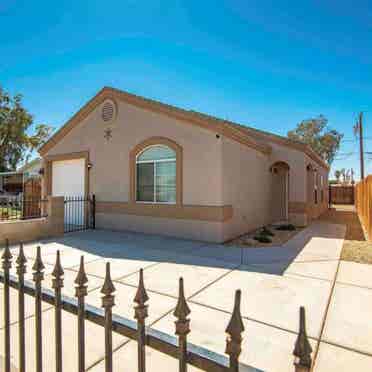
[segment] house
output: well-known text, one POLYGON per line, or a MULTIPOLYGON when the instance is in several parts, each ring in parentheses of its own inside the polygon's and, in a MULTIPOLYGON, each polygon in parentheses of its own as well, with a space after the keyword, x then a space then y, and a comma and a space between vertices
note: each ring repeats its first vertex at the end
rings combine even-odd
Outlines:
POLYGON ((148 233, 156 233, 215 242, 226 241, 265 224, 281 221, 287 221, 303 227, 328 208, 328 165, 305 144, 272 134, 196 112, 182 109, 112 88, 105 87, 73 116, 39 151, 43 159, 43 191, 45 195, 61 196, 96 195, 96 227, 114 230, 130 230, 148 233))
POLYGON ((40 171, 42 167, 42 159, 38 157, 28 162, 18 169, 18 172, 23 173, 26 179, 27 178, 36 178, 40 177, 40 171))

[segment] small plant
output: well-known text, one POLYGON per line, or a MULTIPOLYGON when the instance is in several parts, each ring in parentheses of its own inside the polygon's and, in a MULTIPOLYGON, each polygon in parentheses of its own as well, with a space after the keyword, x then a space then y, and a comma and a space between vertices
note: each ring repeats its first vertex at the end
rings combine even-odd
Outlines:
POLYGON ((272 242, 271 238, 266 235, 257 235, 253 238, 257 241, 261 243, 270 243, 272 242))
POLYGON ((284 231, 292 231, 296 230, 295 226, 292 224, 284 224, 279 226, 275 229, 277 230, 284 231))
POLYGON ((273 237, 275 235, 268 227, 264 226, 261 230, 260 235, 264 235, 273 237))

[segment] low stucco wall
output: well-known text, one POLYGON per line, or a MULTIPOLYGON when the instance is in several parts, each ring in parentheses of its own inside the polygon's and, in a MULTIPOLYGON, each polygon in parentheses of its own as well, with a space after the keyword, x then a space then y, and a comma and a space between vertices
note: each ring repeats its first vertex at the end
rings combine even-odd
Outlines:
POLYGON ((121 231, 125 230, 130 231, 141 232, 149 234, 158 234, 181 238, 204 241, 211 242, 223 242, 223 222, 217 222, 193 220, 164 218, 120 214, 100 213, 96 213, 96 227, 103 229, 121 231))
POLYGON ((4 244, 6 239, 8 239, 10 243, 14 243, 25 242, 43 238, 62 235, 64 231, 64 202, 63 197, 50 197, 48 203, 46 213, 47 217, 26 220, 6 221, 0 223, 0 244, 4 244))

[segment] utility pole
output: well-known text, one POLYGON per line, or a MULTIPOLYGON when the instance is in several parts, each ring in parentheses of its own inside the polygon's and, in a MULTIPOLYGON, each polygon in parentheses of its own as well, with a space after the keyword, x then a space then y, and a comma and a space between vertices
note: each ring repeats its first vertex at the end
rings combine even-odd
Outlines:
POLYGON ((360 168, 361 180, 365 179, 364 178, 364 159, 363 140, 363 112, 360 112, 359 117, 359 123, 358 127, 359 131, 359 135, 360 153, 360 168))

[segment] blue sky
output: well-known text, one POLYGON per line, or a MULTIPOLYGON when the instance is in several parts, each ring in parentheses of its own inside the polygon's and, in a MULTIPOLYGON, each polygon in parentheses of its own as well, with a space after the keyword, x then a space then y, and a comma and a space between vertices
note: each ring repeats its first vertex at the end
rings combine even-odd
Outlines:
MULTIPOLYGON (((359 111, 365 110, 365 123, 366 151, 372 151, 372 5, 370 1, 325 0, 303 1, 250 1, 246 0, 216 1, 173 0, 151 1, 126 0, 114 1, 34 1, 0 0, 0 84, 12 93, 22 92, 26 107, 33 113, 36 123, 48 123, 58 128, 103 86, 108 85, 186 108, 190 108, 284 135, 301 120, 322 114, 329 118, 329 125, 345 134, 345 140, 333 168, 354 168, 359 175, 358 145, 353 136, 352 127, 359 111)), ((366 157, 367 172, 372 173, 372 163, 366 157)))

